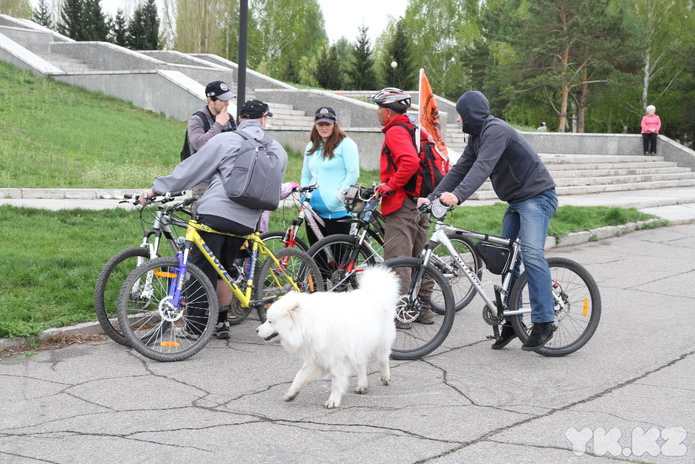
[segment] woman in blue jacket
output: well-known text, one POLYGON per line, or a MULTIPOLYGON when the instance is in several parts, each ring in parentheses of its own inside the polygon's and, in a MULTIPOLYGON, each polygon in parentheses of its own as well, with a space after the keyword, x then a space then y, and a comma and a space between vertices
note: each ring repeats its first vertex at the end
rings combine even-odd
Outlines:
MULTIPOLYGON (((339 126, 335 111, 329 107, 320 107, 315 114, 315 122, 310 135, 310 141, 306 147, 301 178, 301 186, 316 184, 320 187, 313 191, 310 200, 311 206, 324 221, 326 226, 320 227, 324 236, 335 234, 347 234, 350 230, 350 223, 338 221, 349 216, 344 204, 344 196, 350 186, 356 183, 359 177, 359 158, 357 146, 353 140, 349 138, 339 126)), ((307 226, 307 237, 311 245, 319 240, 311 229, 307 226)))

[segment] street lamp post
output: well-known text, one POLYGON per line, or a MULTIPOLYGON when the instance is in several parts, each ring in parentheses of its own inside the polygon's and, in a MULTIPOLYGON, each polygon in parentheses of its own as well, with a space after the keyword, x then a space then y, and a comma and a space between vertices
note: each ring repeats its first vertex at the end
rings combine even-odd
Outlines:
POLYGON ((390 65, 391 65, 393 72, 393 77, 392 86, 395 87, 396 75, 396 69, 398 65, 399 64, 395 61, 392 61, 390 65))

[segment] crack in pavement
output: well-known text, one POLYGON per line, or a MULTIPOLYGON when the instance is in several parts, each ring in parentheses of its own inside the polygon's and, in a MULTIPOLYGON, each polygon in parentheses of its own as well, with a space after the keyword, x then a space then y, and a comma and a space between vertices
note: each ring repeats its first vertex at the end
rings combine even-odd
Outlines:
POLYGON ((467 447, 481 442, 490 441, 491 437, 537 420, 549 417, 557 413, 566 411, 578 405, 588 403, 625 387, 636 383, 640 380, 682 361, 695 354, 695 349, 678 357, 662 365, 648 371, 640 375, 622 382, 585 398, 568 404, 562 407, 551 409, 546 413, 534 416, 487 432, 475 439, 467 441, 456 447, 434 456, 416 461, 415 464, 420 464, 429 462, 447 456, 467 447))

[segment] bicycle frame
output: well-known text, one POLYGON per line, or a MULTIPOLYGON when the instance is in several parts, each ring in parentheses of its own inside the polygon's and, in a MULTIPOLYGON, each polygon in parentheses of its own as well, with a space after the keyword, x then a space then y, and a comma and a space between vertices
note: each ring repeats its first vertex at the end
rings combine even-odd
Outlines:
POLYGON ((453 233, 477 240, 482 240, 512 248, 511 263, 516 263, 519 256, 520 244, 519 238, 512 240, 480 233, 451 226, 440 221, 436 221, 434 230, 427 245, 421 254, 424 265, 428 265, 431 259, 438 260, 437 256, 433 254, 433 250, 439 245, 444 246, 452 257, 463 270, 466 276, 489 309, 496 308, 496 316, 501 319, 505 315, 510 315, 530 313, 531 308, 514 311, 507 311, 507 300, 514 271, 514 264, 509 269, 503 276, 501 286, 495 285, 495 295, 496 299, 494 303, 485 290, 482 283, 474 271, 463 261, 447 236, 447 233, 453 233))
MULTIPOLYGON (((176 211, 178 207, 185 206, 193 201, 190 199, 179 205, 164 208, 161 203, 157 206, 152 227, 150 230, 144 230, 143 237, 140 247, 148 249, 149 259, 153 259, 159 256, 158 252, 162 235, 163 235, 174 253, 179 252, 183 245, 183 240, 176 238, 172 230, 171 225, 175 225, 179 227, 187 227, 187 223, 173 217, 172 214, 176 211), (150 240, 154 235, 154 241, 150 240)), ((152 276, 151 273, 139 287, 143 289, 143 294, 148 294, 152 289, 152 276)), ((169 201, 174 198, 166 194, 161 201, 163 203, 169 201)), ((139 265, 145 262, 144 257, 138 257, 137 264, 139 265)), ((137 196, 133 197, 135 204, 138 202, 137 196)), ((176 195, 184 193, 178 191, 176 195)))
POLYGON ((290 225, 286 230, 284 239, 285 247, 295 247, 295 238, 303 222, 306 221, 309 226, 319 240, 324 237, 319 226, 325 226, 325 222, 313 209, 308 201, 312 191, 319 186, 310 186, 308 187, 303 187, 293 190, 293 193, 304 193, 306 198, 302 201, 299 213, 297 218, 293 219, 290 225))
MULTIPOLYGON (((260 238, 260 233, 258 232, 245 236, 219 232, 205 225, 193 220, 188 222, 188 226, 185 238, 185 245, 182 251, 176 252, 179 263, 176 274, 172 279, 169 293, 174 307, 179 307, 187 268, 188 259, 192 245, 196 246, 216 271, 220 278, 227 284, 243 308, 265 304, 265 300, 258 302, 252 301, 253 283, 256 263, 259 255, 268 259, 272 259, 276 266, 282 266, 282 264, 266 246, 260 238), (242 290, 202 238, 198 231, 245 238, 249 243, 251 252, 249 269, 246 275, 240 275, 239 280, 246 278, 246 287, 242 290)), ((292 281, 293 290, 299 291, 298 285, 292 281)))

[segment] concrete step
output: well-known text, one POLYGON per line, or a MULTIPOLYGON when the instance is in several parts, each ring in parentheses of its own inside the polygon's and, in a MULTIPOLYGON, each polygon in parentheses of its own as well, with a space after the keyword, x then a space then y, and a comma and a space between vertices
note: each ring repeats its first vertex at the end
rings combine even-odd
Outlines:
POLYGON ((37 55, 65 72, 72 73, 79 73, 87 71, 95 71, 95 68, 91 67, 84 62, 71 57, 64 55, 49 53, 35 53, 37 55))
POLYGON ((642 168, 638 169, 630 168, 625 168, 618 166, 608 169, 581 169, 569 170, 565 169, 556 171, 552 169, 549 169, 554 179, 583 178, 598 178, 602 177, 606 178, 618 176, 643 176, 654 175, 658 176, 663 175, 686 174, 695 176, 691 169, 686 167, 679 167, 675 164, 670 166, 655 168, 642 168))
POLYGON ((577 186, 584 186, 626 184, 638 184, 652 182, 667 182, 686 181, 691 181, 695 183, 695 173, 690 171, 686 172, 665 174, 652 174, 636 175, 593 177, 554 178, 557 185, 562 187, 577 186))
POLYGON ((289 108, 279 107, 272 103, 268 103, 270 110, 273 114, 273 117, 277 117, 281 116, 289 119, 293 118, 302 119, 308 118, 312 120, 315 118, 307 116, 305 112, 300 110, 295 110, 290 106, 289 108))
POLYGON ((663 157, 657 156, 631 155, 604 155, 582 154, 551 154, 539 153, 539 155, 546 165, 557 164, 578 164, 613 163, 636 162, 658 162, 663 161, 663 157))
MULTIPOLYGON (((600 184, 575 186, 565 186, 558 184, 556 189, 559 196, 584 195, 607 193, 621 192, 625 193, 637 191, 663 189, 686 188, 691 188, 695 187, 695 178, 691 179, 667 180, 632 183, 600 184)), ((470 197, 470 200, 499 201, 488 180, 479 190, 470 197)))
POLYGON ((314 118, 300 119, 296 119, 278 118, 274 116, 267 121, 274 127, 305 127, 310 129, 314 122, 314 118))
POLYGON ((656 160, 657 161, 637 161, 633 162, 629 161, 624 162, 602 163, 564 163, 560 164, 554 163, 544 163, 548 169, 553 172, 570 171, 582 171, 616 169, 633 169, 637 170, 642 169, 662 169, 677 166, 677 164, 672 162, 656 160))

